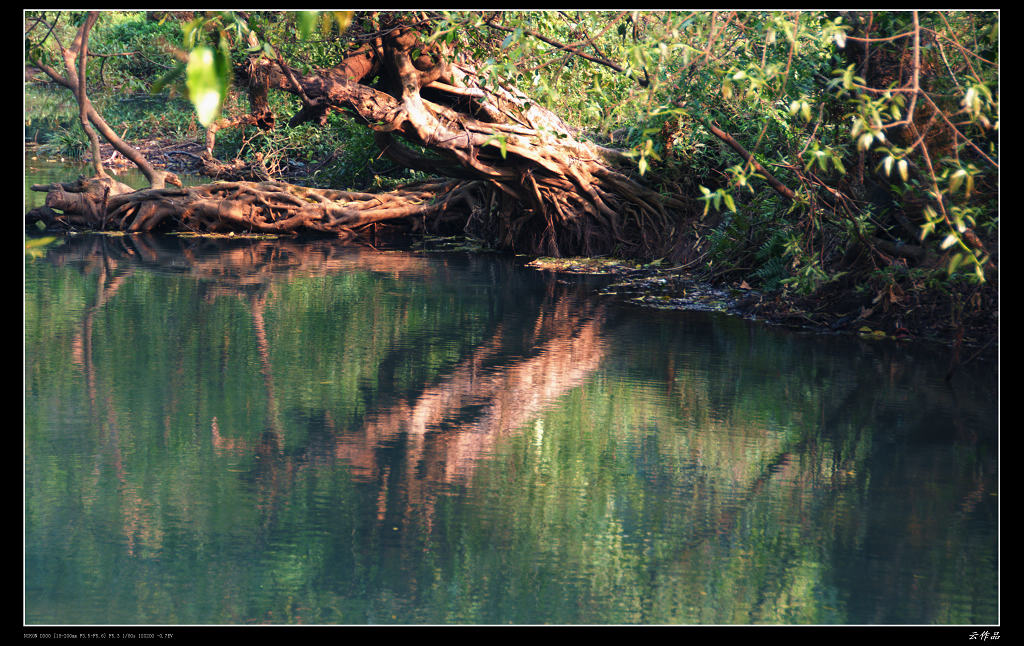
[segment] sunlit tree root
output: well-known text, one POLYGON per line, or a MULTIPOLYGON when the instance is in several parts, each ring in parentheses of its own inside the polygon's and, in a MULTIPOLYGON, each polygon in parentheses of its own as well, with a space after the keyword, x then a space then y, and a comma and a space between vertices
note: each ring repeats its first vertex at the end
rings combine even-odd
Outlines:
MULTIPOLYGON (((439 40, 428 41, 417 30, 385 18, 378 35, 352 52, 336 67, 305 72, 269 57, 255 56, 235 71, 253 96, 264 96, 272 90, 298 95, 304 106, 288 120, 290 127, 309 122, 323 126, 330 111, 343 112, 371 130, 382 153, 403 167, 446 179, 375 194, 304 188, 273 181, 231 181, 179 189, 154 184, 152 189, 125 194, 89 189, 84 182, 78 193, 90 196, 84 200, 72 197, 73 189, 50 190, 46 210, 32 215, 45 223, 129 231, 184 230, 218 232, 243 231, 274 234, 327 233, 347 238, 360 229, 389 220, 423 228, 454 226, 497 247, 527 253, 558 256, 606 254, 684 262, 694 255, 698 209, 694 202, 660 193, 678 193, 649 174, 639 176, 637 163, 622 152, 599 146, 514 88, 483 82, 472 61, 439 40)), ((260 107, 250 121, 270 126, 275 120, 260 107)), ((247 170, 217 167, 224 178, 247 170)))
POLYGON ((691 203, 655 191, 655 178, 637 176, 637 162, 620 152, 590 143, 558 117, 513 88, 483 84, 472 62, 438 41, 426 44, 415 29, 389 24, 372 43, 377 54, 370 60, 360 48, 333 69, 320 69, 306 74, 279 61, 253 58, 240 74, 250 86, 297 94, 305 105, 289 122, 292 126, 305 122, 324 123, 329 111, 343 111, 371 129, 382 153, 406 168, 465 181, 462 214, 465 231, 504 249, 553 255, 600 254, 687 259, 693 247, 693 225, 700 210, 691 203), (368 84, 377 73, 387 80, 377 84, 368 84))
POLYGON ((251 182, 216 182, 199 186, 136 190, 109 178, 81 178, 77 182, 32 186, 33 190, 47 192, 46 205, 28 212, 27 223, 41 222, 48 227, 134 232, 184 231, 202 233, 318 234, 348 239, 372 225, 385 222, 400 223, 413 230, 460 230, 511 250, 552 255, 626 253, 637 255, 681 256, 664 243, 674 241, 681 250, 683 238, 666 235, 672 228, 672 217, 665 209, 662 197, 606 167, 566 166, 565 178, 523 170, 514 182, 461 179, 439 180, 406 186, 387 192, 371 193, 304 187, 277 181, 251 182))
POLYGON ((219 182, 191 187, 124 191, 124 184, 112 190, 98 179, 80 179, 76 184, 34 185, 32 190, 47 191, 46 206, 29 212, 28 221, 40 220, 46 225, 131 232, 183 231, 217 233, 239 232, 277 234, 327 234, 347 239, 363 228, 379 222, 405 220, 415 224, 425 218, 444 220, 449 207, 468 212, 473 209, 473 183, 453 180, 425 183, 376 194, 304 187, 275 181, 257 182, 219 182))

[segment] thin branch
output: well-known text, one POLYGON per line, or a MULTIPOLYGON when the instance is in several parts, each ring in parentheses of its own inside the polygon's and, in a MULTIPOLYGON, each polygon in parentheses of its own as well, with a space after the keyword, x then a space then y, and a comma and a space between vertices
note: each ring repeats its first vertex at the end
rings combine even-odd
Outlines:
POLYGON ((961 132, 956 127, 948 118, 944 112, 933 102, 926 92, 921 94, 932 107, 936 113, 940 115, 950 128, 972 148, 988 162, 998 170, 999 164, 991 158, 967 137, 961 132))
POLYGON ((795 201, 797 196, 794 191, 785 185, 760 164, 743 146, 730 135, 713 123, 709 122, 704 122, 704 124, 713 134, 731 147, 757 172, 761 173, 776 192, 789 199, 795 201))
POLYGON ((851 40, 861 42, 883 42, 892 41, 912 36, 913 36, 919 32, 916 30, 906 32, 888 37, 881 38, 859 37, 846 35, 847 40, 851 40))
POLYGON ((912 122, 918 96, 920 93, 920 69, 921 65, 920 56, 920 28, 918 11, 912 11, 914 29, 913 34, 913 57, 912 88, 913 92, 907 112, 906 120, 912 122))
MULTIPOLYGON (((581 51, 574 45, 559 42, 530 29, 523 29, 522 33, 531 36, 560 50, 568 52, 579 57, 610 68, 619 73, 627 73, 626 69, 610 60, 581 51)), ((516 31, 514 29, 497 24, 490 18, 485 23, 488 27, 508 33, 516 31)), ((649 83, 649 79, 646 74, 643 80, 639 79, 631 70, 628 74, 637 81, 641 86, 646 87, 649 83)), ((601 34, 605 34, 612 24, 628 12, 624 11, 613 19, 601 34)))

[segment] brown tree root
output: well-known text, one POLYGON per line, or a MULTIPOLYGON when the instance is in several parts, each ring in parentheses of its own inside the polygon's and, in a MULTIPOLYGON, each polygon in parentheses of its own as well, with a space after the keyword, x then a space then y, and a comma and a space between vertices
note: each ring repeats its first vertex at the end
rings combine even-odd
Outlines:
POLYGON ((176 189, 158 183, 148 190, 116 194, 89 189, 84 181, 79 190, 38 187, 48 191, 47 206, 28 215, 47 225, 138 231, 252 232, 274 234, 320 233, 346 238, 381 222, 400 222, 423 229, 451 223, 495 246, 520 252, 558 256, 586 254, 688 262, 697 254, 699 205, 649 173, 645 178, 625 152, 600 147, 516 89, 484 81, 470 60, 440 40, 431 40, 395 16, 383 15, 375 37, 351 52, 337 67, 304 72, 277 58, 255 55, 235 70, 238 80, 247 84, 255 110, 250 116, 219 122, 209 129, 204 171, 230 181, 176 189), (404 187, 378 195, 299 187, 271 180, 262 164, 223 164, 211 158, 213 138, 217 129, 245 123, 269 128, 275 120, 263 100, 271 90, 296 94, 304 105, 290 121, 291 127, 307 121, 323 126, 330 111, 342 112, 373 131, 376 144, 400 166, 448 178, 404 187))
POLYGON ((28 226, 40 221, 46 228, 136 232, 246 233, 286 235, 326 235, 350 240, 380 223, 393 223, 413 231, 460 231, 485 240, 496 247, 521 252, 557 256, 587 254, 687 258, 693 250, 686 236, 672 235, 673 221, 657 194, 619 177, 613 170, 567 164, 567 179, 523 170, 510 190, 509 183, 477 179, 454 179, 426 181, 379 194, 299 186, 279 181, 221 181, 192 187, 133 190, 108 178, 81 178, 75 183, 32 186, 33 191, 47 191, 46 204, 25 215, 28 226))
POLYGON ((135 232, 181 231, 201 233, 327 234, 346 239, 372 224, 393 220, 409 220, 437 215, 440 220, 449 208, 456 205, 464 212, 473 210, 473 182, 451 180, 417 184, 378 194, 304 187, 277 181, 253 182, 220 182, 183 188, 148 189, 135 191, 113 190, 94 177, 70 184, 36 185, 31 189, 47 192, 46 206, 31 210, 26 217, 28 225, 40 220, 47 227, 78 228, 135 232))

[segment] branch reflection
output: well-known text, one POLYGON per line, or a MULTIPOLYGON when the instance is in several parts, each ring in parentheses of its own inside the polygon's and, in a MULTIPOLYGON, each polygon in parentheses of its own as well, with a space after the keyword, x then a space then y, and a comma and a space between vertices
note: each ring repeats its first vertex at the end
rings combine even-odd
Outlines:
POLYGON ((52 253, 51 262, 77 264, 85 274, 95 273, 99 281, 98 300, 85 312, 81 337, 74 344, 95 401, 96 377, 91 354, 92 319, 139 263, 159 272, 175 272, 194 277, 205 302, 221 297, 239 298, 249 311, 266 403, 266 424, 257 441, 226 428, 216 414, 207 421, 211 446, 217 454, 252 457, 258 505, 266 523, 298 474, 323 462, 327 455, 348 465, 355 481, 378 487, 378 521, 417 518, 429 529, 438 488, 467 485, 479 461, 490 455, 500 440, 524 426, 565 393, 582 385, 604 360, 608 346, 603 336, 604 308, 591 302, 577 287, 551 279, 545 292, 532 300, 501 303, 496 306, 517 310, 510 320, 495 323, 485 340, 467 349, 461 359, 418 392, 402 396, 377 393, 359 423, 339 426, 326 412, 323 417, 330 436, 306 445, 305 450, 284 452, 289 426, 284 422, 273 362, 273 333, 268 333, 267 310, 274 307, 277 286, 297 276, 329 276, 366 270, 400 279, 461 280, 469 267, 405 253, 384 253, 328 243, 301 243, 125 236, 84 236, 52 253))

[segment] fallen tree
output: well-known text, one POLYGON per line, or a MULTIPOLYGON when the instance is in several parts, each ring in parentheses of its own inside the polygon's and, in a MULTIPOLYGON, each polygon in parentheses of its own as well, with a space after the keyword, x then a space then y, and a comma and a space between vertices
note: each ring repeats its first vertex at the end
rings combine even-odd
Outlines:
MULTIPOLYGON (((303 74, 268 46, 235 69, 235 77, 248 87, 253 112, 242 121, 270 129, 276 123, 264 99, 270 90, 298 95, 303 107, 289 120, 290 127, 309 121, 324 125, 329 111, 342 111, 372 130, 382 153, 401 165, 443 178, 378 194, 308 188, 277 182, 220 182, 188 188, 170 188, 154 183, 151 189, 131 192, 100 174, 69 184, 32 187, 48 193, 45 206, 28 213, 29 222, 109 230, 138 231, 184 230, 202 232, 316 233, 348 238, 375 224, 388 221, 430 229, 454 225, 501 248, 552 255, 615 253, 637 257, 688 259, 693 239, 685 233, 698 211, 693 202, 656 191, 653 172, 640 177, 635 160, 620 151, 595 144, 514 88, 484 83, 473 61, 439 39, 429 39, 428 21, 413 22, 408 15, 382 14, 374 18, 373 31, 355 35, 350 53, 334 67, 303 74)), ((212 138, 217 129, 232 123, 211 124, 205 157, 212 168, 212 138)), ((86 43, 88 32, 81 29, 75 43, 86 43)), ((94 111, 88 117, 95 123, 102 121, 94 111)))

